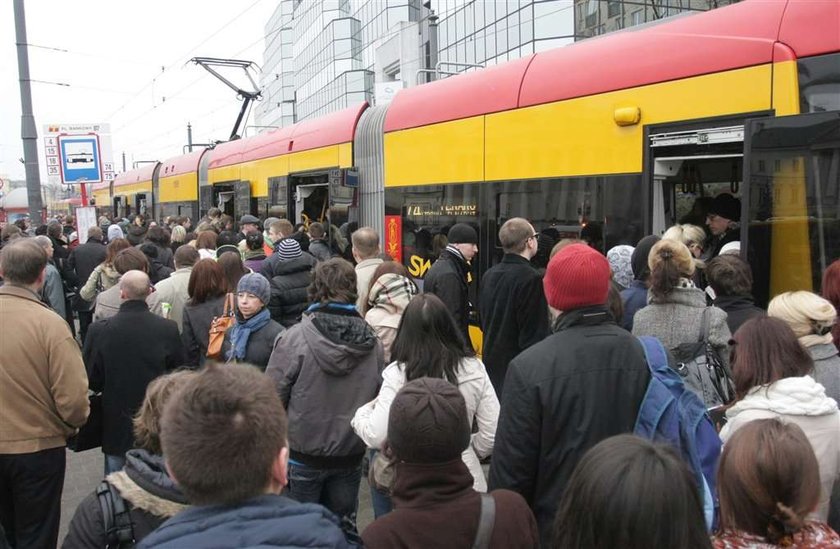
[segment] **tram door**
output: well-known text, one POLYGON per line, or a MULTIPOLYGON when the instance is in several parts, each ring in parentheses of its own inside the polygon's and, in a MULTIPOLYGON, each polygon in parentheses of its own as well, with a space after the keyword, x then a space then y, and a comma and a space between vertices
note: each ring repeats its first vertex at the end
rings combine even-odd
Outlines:
POLYGON ((651 234, 661 234, 669 227, 677 223, 696 225, 706 232, 706 244, 701 255, 710 253, 709 245, 712 236, 706 224, 707 214, 712 200, 721 193, 728 193, 740 199, 742 195, 744 125, 729 125, 712 128, 659 132, 649 135, 649 147, 650 171, 652 176, 651 209, 651 234))
POLYGON ((329 187, 327 183, 321 183, 317 184, 305 184, 296 186, 293 196, 294 200, 294 224, 302 223, 307 226, 312 222, 321 222, 327 218, 329 207, 329 187))

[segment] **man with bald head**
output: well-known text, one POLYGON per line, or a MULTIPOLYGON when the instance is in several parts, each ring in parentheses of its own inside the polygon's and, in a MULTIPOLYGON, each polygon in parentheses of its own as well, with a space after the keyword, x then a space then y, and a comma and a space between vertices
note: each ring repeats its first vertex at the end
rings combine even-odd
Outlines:
POLYGON ((105 474, 120 470, 125 462, 125 452, 133 447, 133 433, 132 418, 142 403, 147 385, 155 378, 180 366, 184 361, 183 348, 176 323, 151 313, 146 300, 152 290, 148 275, 140 270, 129 270, 122 275, 118 286, 122 302, 116 315, 94 323, 90 326, 83 353, 91 389, 103 393, 103 439, 102 450, 105 455, 105 474))

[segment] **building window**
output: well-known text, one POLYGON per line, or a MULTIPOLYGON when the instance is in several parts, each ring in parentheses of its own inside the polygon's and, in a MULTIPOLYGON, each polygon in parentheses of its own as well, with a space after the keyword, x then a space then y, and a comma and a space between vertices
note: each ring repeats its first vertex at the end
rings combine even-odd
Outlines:
POLYGON ((643 23, 643 10, 640 10, 642 9, 634 11, 631 15, 631 25, 638 25, 642 23, 643 23))
POLYGON ((613 17, 619 15, 621 11, 621 4, 620 0, 608 0, 608 7, 607 9, 609 17, 613 17))

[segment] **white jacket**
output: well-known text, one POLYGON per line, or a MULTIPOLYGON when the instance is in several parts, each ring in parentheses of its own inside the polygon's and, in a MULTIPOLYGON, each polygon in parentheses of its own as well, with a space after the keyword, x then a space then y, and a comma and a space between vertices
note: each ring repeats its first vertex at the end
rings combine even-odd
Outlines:
POLYGON ((778 418, 798 425, 805 433, 815 452, 820 468, 821 493, 818 507, 809 517, 823 522, 827 521, 831 493, 840 468, 840 413, 836 402, 825 395, 825 388, 809 376, 784 378, 766 386, 753 387, 746 396, 731 407, 726 413, 729 422, 722 428, 720 435, 724 443, 742 426, 753 420, 771 418, 778 418))
MULTIPOLYGON (((462 453, 462 458, 474 478, 474 489, 486 493, 487 486, 479 458, 484 458, 492 453, 500 408, 498 400, 483 363, 478 358, 467 358, 460 361, 458 377, 458 388, 465 399, 469 422, 477 424, 478 432, 472 435, 470 446, 462 453)), ((380 449, 387 436, 389 411, 394 398, 398 392, 407 381, 402 363, 392 362, 383 372, 383 383, 377 398, 358 409, 350 423, 359 437, 371 448, 380 449)))

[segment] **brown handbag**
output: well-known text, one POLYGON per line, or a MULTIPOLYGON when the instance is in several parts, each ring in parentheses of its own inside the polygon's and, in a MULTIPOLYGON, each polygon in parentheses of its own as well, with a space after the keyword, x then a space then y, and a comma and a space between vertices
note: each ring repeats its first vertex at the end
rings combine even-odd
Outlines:
POLYGON ((213 318, 209 331, 209 337, 206 357, 212 359, 217 359, 221 357, 222 347, 226 331, 235 323, 234 293, 227 293, 225 299, 223 314, 213 318))

